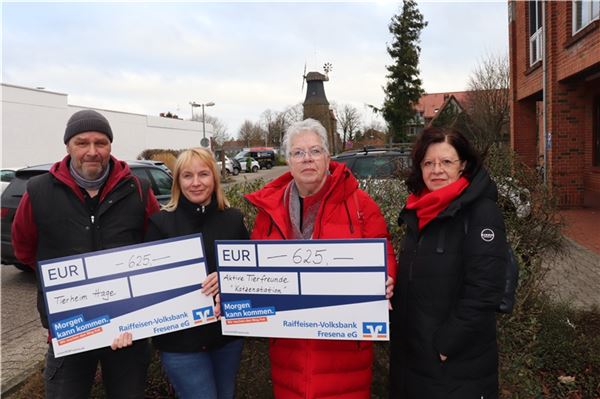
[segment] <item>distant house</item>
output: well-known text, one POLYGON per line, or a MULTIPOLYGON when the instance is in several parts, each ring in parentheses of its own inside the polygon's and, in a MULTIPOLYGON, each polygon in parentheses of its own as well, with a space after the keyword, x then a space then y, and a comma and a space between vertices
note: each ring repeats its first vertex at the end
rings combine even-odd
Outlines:
POLYGON ((546 181, 558 196, 559 204, 565 207, 576 207, 588 204, 600 204, 600 0, 574 1, 535 1, 509 1, 509 31, 511 120, 510 125, 511 145, 524 161, 534 168, 541 158, 546 181))
POLYGON ((432 121, 446 109, 454 111, 462 112, 468 93, 466 90, 459 92, 429 93, 422 96, 415 108, 415 116, 408 126, 409 137, 413 137, 422 131, 424 127, 431 125, 432 121))

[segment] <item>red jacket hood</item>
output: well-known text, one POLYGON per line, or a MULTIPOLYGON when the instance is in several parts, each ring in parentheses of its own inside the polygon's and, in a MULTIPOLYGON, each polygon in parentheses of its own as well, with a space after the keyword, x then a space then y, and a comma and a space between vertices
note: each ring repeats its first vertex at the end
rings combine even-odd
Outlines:
MULTIPOLYGON (((102 190, 100 201, 104 199, 105 195, 111 192, 116 185, 123 179, 130 176, 131 174, 129 167, 126 162, 119 160, 112 156, 110 158, 111 170, 107 180, 102 190)), ((77 197, 82 201, 84 200, 83 195, 79 187, 71 175, 69 165, 70 159, 70 155, 67 155, 60 161, 53 164, 49 172, 57 179, 66 185, 70 187, 77 197)))

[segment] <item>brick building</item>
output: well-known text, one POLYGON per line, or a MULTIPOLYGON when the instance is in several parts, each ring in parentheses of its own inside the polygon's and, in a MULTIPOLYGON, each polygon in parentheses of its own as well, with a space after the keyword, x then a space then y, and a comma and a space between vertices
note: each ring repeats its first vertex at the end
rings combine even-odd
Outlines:
POLYGON ((524 161, 533 167, 539 164, 544 166, 545 179, 557 195, 561 206, 566 207, 600 204, 600 23, 599 18, 600 0, 572 1, 512 1, 508 2, 509 10, 509 31, 511 120, 510 124, 511 144, 524 161))

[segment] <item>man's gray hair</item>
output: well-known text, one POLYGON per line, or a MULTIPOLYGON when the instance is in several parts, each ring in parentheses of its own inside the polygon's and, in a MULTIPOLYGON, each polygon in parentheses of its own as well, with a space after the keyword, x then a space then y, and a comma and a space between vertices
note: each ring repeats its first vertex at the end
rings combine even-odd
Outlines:
POLYGON ((306 120, 293 123, 286 131, 283 138, 282 145, 286 159, 289 159, 290 147, 292 140, 297 134, 308 132, 312 132, 316 134, 321 138, 322 146, 327 154, 329 153, 328 144, 328 138, 327 131, 319 121, 311 118, 304 119, 306 120))

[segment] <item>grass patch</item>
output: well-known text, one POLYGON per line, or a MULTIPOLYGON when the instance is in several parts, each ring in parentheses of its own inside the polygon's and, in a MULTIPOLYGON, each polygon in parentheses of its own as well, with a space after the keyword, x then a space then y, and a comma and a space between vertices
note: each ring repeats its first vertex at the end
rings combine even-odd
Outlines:
POLYGON ((531 302, 528 311, 501 320, 499 324, 499 345, 501 353, 500 372, 502 398, 587 399, 600 399, 600 320, 600 313, 597 308, 589 310, 577 310, 565 303, 553 302, 542 296, 531 302))

